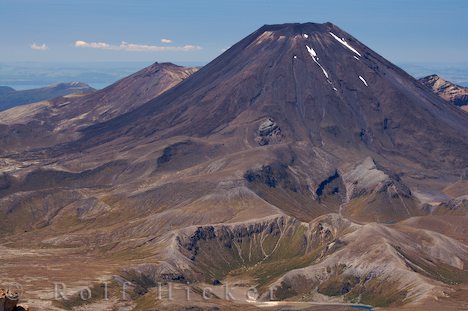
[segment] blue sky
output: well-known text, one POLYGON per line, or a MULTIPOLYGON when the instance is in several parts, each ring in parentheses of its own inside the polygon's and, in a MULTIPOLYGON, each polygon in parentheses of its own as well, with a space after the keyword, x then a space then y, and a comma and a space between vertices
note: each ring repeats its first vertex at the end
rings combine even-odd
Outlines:
POLYGON ((466 33, 468 26, 468 1, 462 0, 345 0, 309 1, 297 0, 282 1, 270 0, 174 0, 170 1, 148 0, 0 0, 0 62, 31 61, 43 62, 56 61, 64 62, 101 61, 142 61, 207 62, 219 55, 222 51, 264 24, 292 22, 333 22, 356 37, 391 61, 398 62, 468 62, 468 37, 466 33), (161 42, 163 38, 171 41, 161 42))

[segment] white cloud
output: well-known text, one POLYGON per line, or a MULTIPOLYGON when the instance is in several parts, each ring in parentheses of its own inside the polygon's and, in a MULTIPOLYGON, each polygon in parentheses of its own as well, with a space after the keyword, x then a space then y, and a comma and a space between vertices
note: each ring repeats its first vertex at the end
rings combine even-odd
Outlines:
POLYGON ((111 49, 111 47, 109 44, 101 42, 88 42, 80 40, 76 40, 78 41, 75 41, 75 47, 84 47, 102 49, 111 49))
POLYGON ((164 46, 150 45, 136 44, 130 43, 123 41, 118 45, 114 45, 103 42, 88 42, 80 40, 76 40, 74 44, 75 48, 90 48, 107 50, 122 51, 145 52, 155 52, 178 51, 185 51, 183 52, 198 50, 203 49, 197 45, 171 46, 164 46))
POLYGON ((38 50, 43 51, 48 50, 48 46, 45 44, 38 44, 34 43, 29 47, 34 50, 38 50))
POLYGON ((174 42, 170 39, 163 38, 162 40, 161 38, 161 42, 164 43, 168 44, 174 42))

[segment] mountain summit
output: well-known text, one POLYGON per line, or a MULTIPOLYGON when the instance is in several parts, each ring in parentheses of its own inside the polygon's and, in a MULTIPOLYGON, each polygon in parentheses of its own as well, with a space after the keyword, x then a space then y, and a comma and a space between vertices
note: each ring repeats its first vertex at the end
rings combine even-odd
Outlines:
MULTIPOLYGON (((429 89, 334 24, 303 24, 264 25, 189 77, 147 102, 139 101, 130 80, 118 86, 119 107, 133 107, 108 116, 99 112, 97 122, 88 122, 89 112, 99 111, 89 99, 74 103, 79 113, 68 119, 65 114, 51 114, 56 121, 50 126, 55 132, 60 122, 81 125, 70 137, 21 152, 13 148, 1 158, 0 199, 0 234, 28 249, 41 245, 40 253, 53 254, 55 261, 64 262, 57 271, 77 287, 83 276, 101 280, 113 276, 114 284, 129 281, 139 302, 164 309, 190 307, 193 301, 169 306, 153 297, 155 284, 170 282, 189 285, 196 295, 205 284, 231 284, 239 290, 256 285, 260 300, 215 301, 230 306, 238 302, 256 309, 270 292, 288 308, 288 302, 308 301, 360 303, 378 306, 422 305, 442 309, 452 302, 456 309, 464 302, 446 296, 448 291, 465 298, 467 280, 468 248, 466 244, 466 203, 468 154, 468 115, 435 95, 429 89)), ((1 143, 5 150, 11 137, 17 137, 19 146, 25 136, 14 127, 1 143)), ((5 276, 12 280, 23 276, 10 267, 5 276)), ((110 92, 105 94, 95 103, 106 105, 110 92)), ((26 259, 20 261, 24 267, 31 263, 26 259)), ((44 119, 43 126, 48 129, 49 120, 44 119)))
POLYGON ((310 146, 322 148, 339 157, 350 157, 350 149, 362 153, 372 152, 389 157, 401 157, 428 166, 441 165, 445 163, 465 165, 468 155, 459 147, 467 143, 467 137, 457 135, 466 129, 467 116, 460 113, 425 89, 413 78, 334 25, 306 23, 300 24, 266 25, 239 42, 188 79, 168 92, 129 114, 89 129, 84 132, 94 139, 104 130, 105 140, 125 134, 130 137, 138 137, 155 134, 159 139, 179 135, 205 137, 209 135, 240 136, 253 147, 256 133, 261 123, 268 119, 274 120, 281 129, 284 143, 301 142, 310 146), (457 144, 448 143, 448 136, 459 140, 457 144))

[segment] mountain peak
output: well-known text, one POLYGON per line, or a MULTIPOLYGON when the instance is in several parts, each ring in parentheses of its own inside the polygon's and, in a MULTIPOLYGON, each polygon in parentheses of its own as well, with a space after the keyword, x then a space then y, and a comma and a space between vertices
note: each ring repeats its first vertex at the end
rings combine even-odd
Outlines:
POLYGON ((463 87, 444 79, 436 74, 434 74, 421 78, 419 81, 434 92, 436 94, 446 101, 459 106, 468 106, 468 88, 463 87))
MULTIPOLYGON (((228 50, 228 54, 233 52, 237 55, 245 54, 246 50, 251 50, 252 54, 268 49, 269 55, 274 54, 280 48, 284 53, 287 49, 291 57, 295 56, 299 57, 298 53, 303 55, 305 50, 306 52, 303 59, 310 55, 317 61, 319 57, 328 57, 330 52, 340 53, 345 52, 344 48, 353 53, 352 55, 361 57, 364 53, 359 52, 357 48, 368 49, 353 37, 335 25, 329 22, 325 23, 310 23, 293 23, 264 25, 228 50)), ((281 57, 286 55, 280 51, 281 57)))
POLYGON ((300 34, 304 31, 326 31, 331 29, 335 27, 335 25, 329 22, 323 23, 318 23, 309 22, 305 23, 295 23, 273 24, 266 24, 262 26, 259 30, 264 31, 287 31, 296 32, 300 34))
POLYGON ((184 67, 175 64, 171 62, 154 62, 153 64, 148 67, 173 67, 182 68, 184 67))
POLYGON ((466 157, 448 144, 444 146, 435 136, 427 133, 439 132, 442 127, 449 137, 465 128, 466 117, 455 112, 447 105, 442 114, 439 110, 444 103, 438 100, 412 77, 333 24, 304 23, 296 24, 264 25, 233 46, 227 51, 172 89, 128 114, 86 129, 83 140, 92 145, 99 139, 98 134, 107 140, 112 136, 116 138, 124 133, 130 137, 143 137, 154 136, 158 139, 181 136, 207 137, 211 135, 233 135, 247 126, 249 131, 238 135, 247 135, 244 140, 290 143, 301 141, 314 147, 323 148, 337 156, 349 156, 336 154, 337 148, 356 149, 359 154, 361 148, 382 154, 391 150, 392 155, 399 152, 428 165, 439 162, 431 157, 437 157, 434 152, 428 154, 420 139, 406 133, 419 133, 434 144, 440 146, 439 155, 461 166, 466 157), (259 126, 268 119, 274 120, 275 137, 258 137, 259 126), (423 129, 413 120, 426 118, 427 128, 423 129), (395 152, 395 141, 399 146, 395 152))
POLYGON ((192 72, 192 73, 196 70, 193 68, 180 66, 170 62, 166 62, 158 63, 160 62, 155 62, 149 66, 144 68, 130 76, 139 76, 153 78, 153 76, 158 74, 159 71, 163 71, 166 73, 173 74, 177 74, 181 72, 188 71, 192 72))
POLYGON ((267 32, 275 34, 279 36, 289 36, 293 38, 297 36, 316 34, 322 34, 330 37, 330 33, 335 33, 339 37, 347 37, 352 38, 350 35, 331 22, 319 23, 308 22, 306 23, 295 23, 273 24, 266 24, 259 28, 254 34, 260 37, 263 33, 267 32))
POLYGON ((88 93, 89 93, 96 90, 91 87, 91 86, 85 83, 76 81, 71 81, 73 82, 62 82, 50 85, 45 88, 59 88, 57 89, 63 88, 67 88, 76 89, 80 90, 83 89, 88 93))

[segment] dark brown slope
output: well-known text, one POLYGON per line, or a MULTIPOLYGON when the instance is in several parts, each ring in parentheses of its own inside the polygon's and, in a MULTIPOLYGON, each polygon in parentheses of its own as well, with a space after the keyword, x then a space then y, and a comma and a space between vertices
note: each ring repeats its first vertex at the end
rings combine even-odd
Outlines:
POLYGON ((468 88, 463 87, 455 84, 440 77, 434 74, 434 75, 427 76, 418 80, 430 89, 436 94, 445 100, 457 106, 464 106, 468 105, 468 88))
MULTIPOLYGON (((106 88, 97 92, 91 96, 81 98, 73 105, 83 113, 88 113, 93 115, 93 122, 99 121, 100 122, 108 120, 132 110, 163 93, 196 72, 198 68, 184 67, 169 63, 155 63, 131 75, 120 80, 106 88)), ((65 119, 69 118, 68 114, 59 116, 65 119)))
POLYGON ((118 81, 111 85, 90 95, 78 97, 65 97, 16 109, 0 114, 0 122, 2 141, 10 146, 10 149, 21 148, 29 149, 49 146, 61 142, 76 139, 78 129, 97 123, 105 121, 130 111, 136 108, 159 95, 185 79, 198 69, 178 66, 170 63, 154 63, 154 64, 118 81))
POLYGON ((216 134, 235 137, 241 128, 247 128, 246 139, 252 140, 261 120, 272 117, 281 129, 284 142, 306 142, 311 146, 323 148, 341 159, 354 152, 361 154, 377 153, 388 159, 405 159, 424 166, 444 166, 448 168, 465 167, 468 162, 466 148, 468 141, 468 117, 430 92, 416 80, 337 27, 329 24, 293 24, 264 26, 240 42, 185 81, 165 94, 130 113, 85 130, 86 137, 81 144, 91 147, 100 141, 125 137, 136 140, 149 136, 159 139, 180 135, 203 137, 216 134), (346 40, 356 52, 339 42, 331 33, 346 40), (313 49, 317 56, 315 60, 308 49, 313 49))

